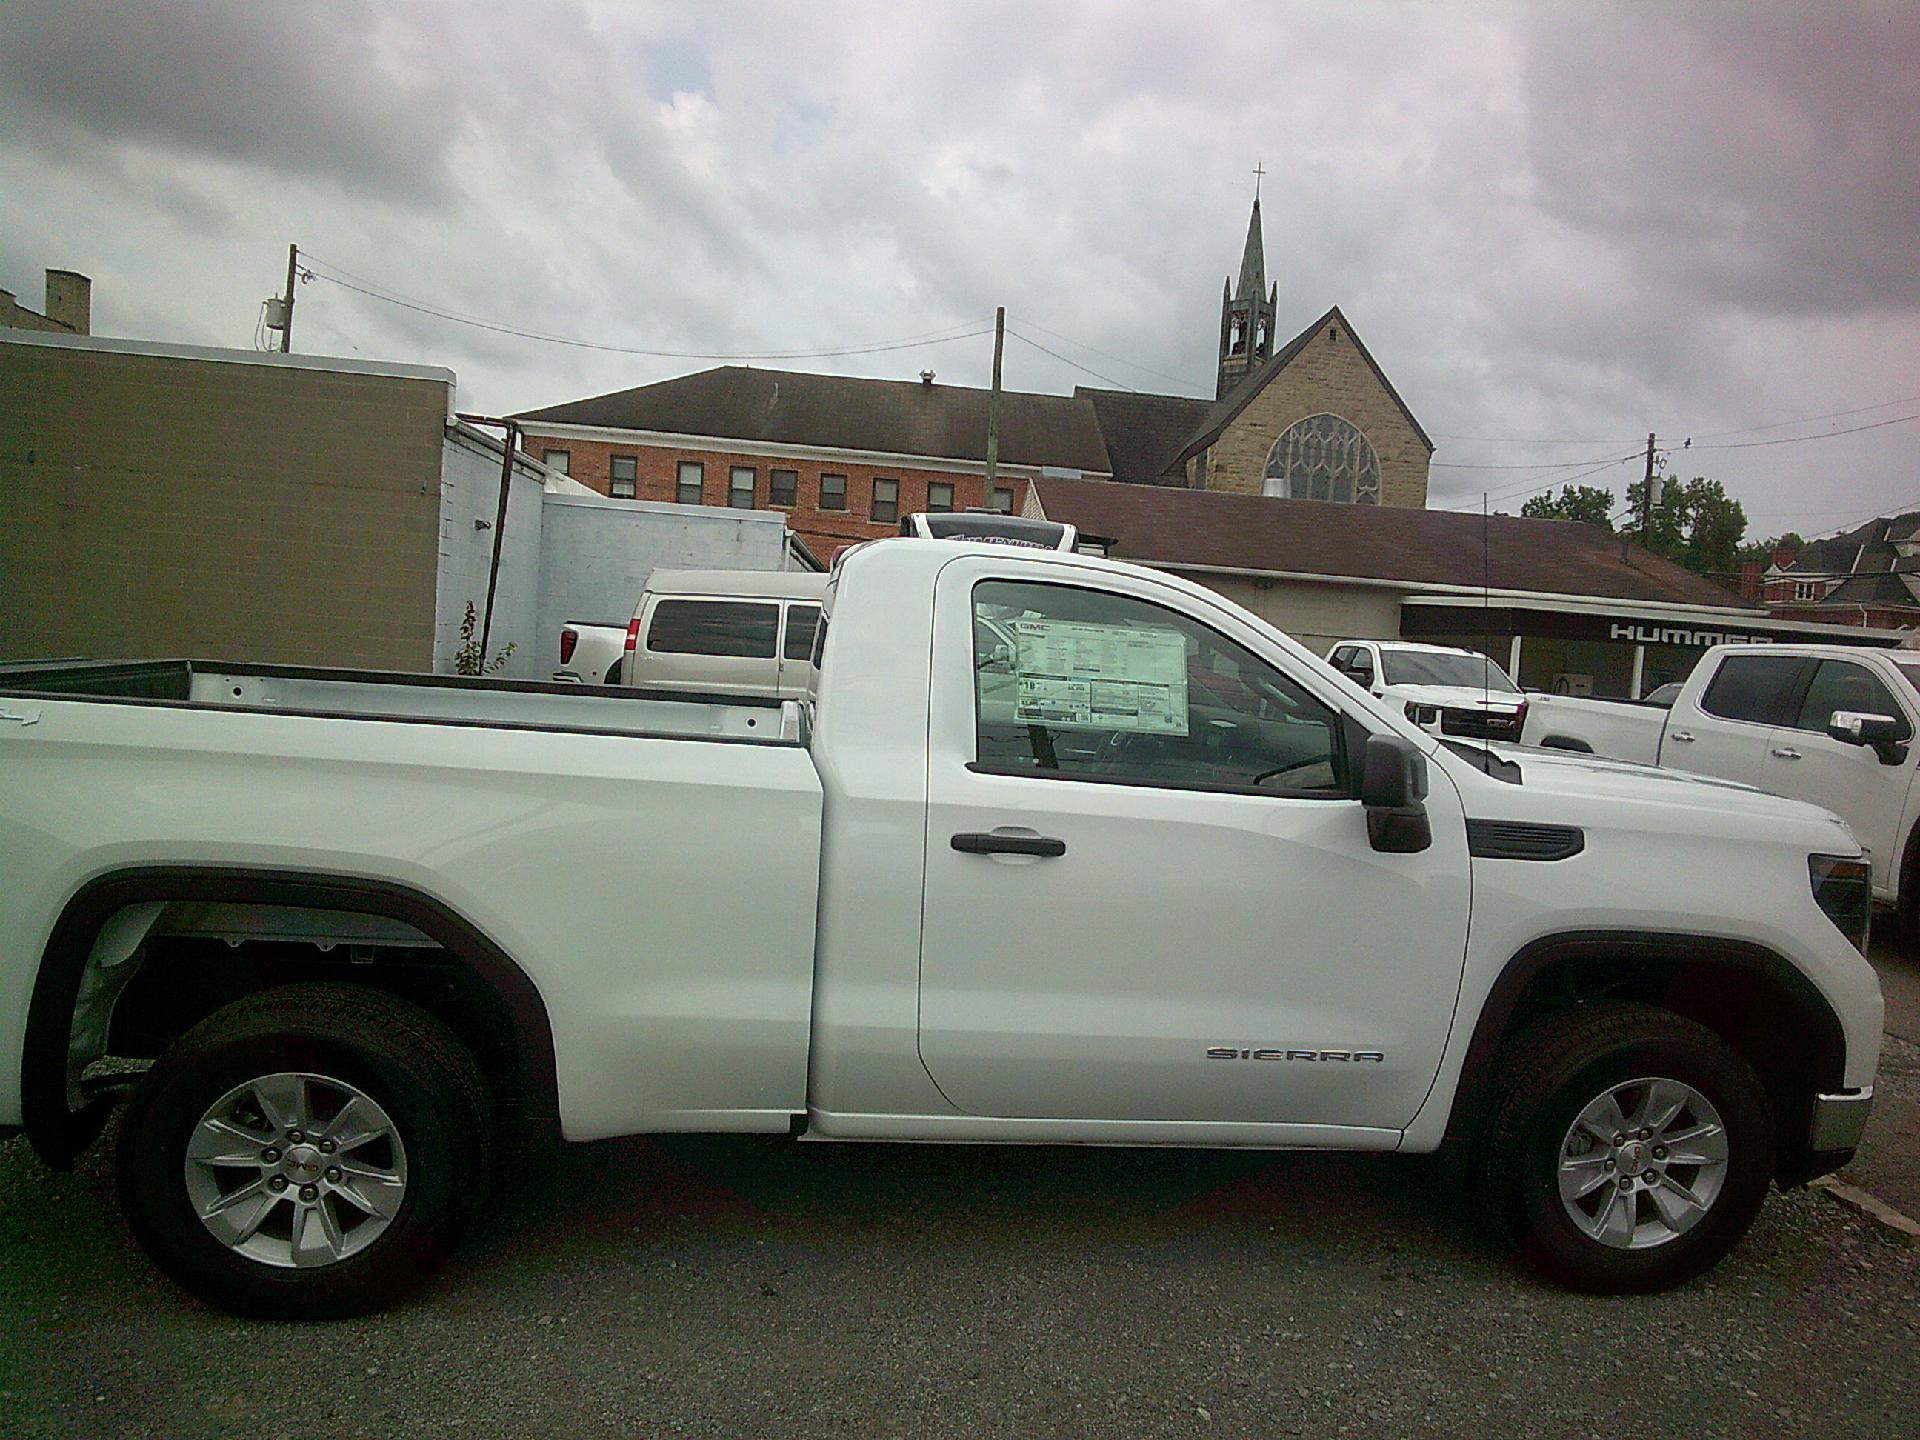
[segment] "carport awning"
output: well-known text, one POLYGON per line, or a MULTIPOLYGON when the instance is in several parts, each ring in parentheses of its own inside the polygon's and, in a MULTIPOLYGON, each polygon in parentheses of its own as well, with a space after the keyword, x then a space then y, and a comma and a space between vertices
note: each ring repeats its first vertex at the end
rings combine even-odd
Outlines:
POLYGON ((1523 597, 1494 594, 1484 598, 1457 594, 1405 596, 1402 601, 1403 635, 1470 633, 1497 630, 1502 633, 1646 644, 1672 644, 1701 647, 1721 643, 1801 640, 1876 646, 1900 643, 1910 632, 1780 620, 1745 608, 1647 604, 1589 597, 1559 596, 1523 597))

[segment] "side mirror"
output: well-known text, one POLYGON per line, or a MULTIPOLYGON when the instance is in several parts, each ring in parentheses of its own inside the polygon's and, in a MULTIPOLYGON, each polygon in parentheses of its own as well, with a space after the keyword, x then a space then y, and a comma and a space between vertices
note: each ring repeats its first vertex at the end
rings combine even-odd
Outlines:
POLYGON ((1412 742, 1397 735, 1373 734, 1365 742, 1359 795, 1366 812, 1370 846, 1384 853, 1416 853, 1431 845, 1431 827, 1423 804, 1428 792, 1427 758, 1412 742))
POLYGON ((1829 718, 1825 731, 1830 737, 1843 743, 1873 748, 1882 764, 1896 764, 1905 758, 1908 735, 1904 721, 1898 717, 1884 714, 1850 711, 1834 711, 1829 718))

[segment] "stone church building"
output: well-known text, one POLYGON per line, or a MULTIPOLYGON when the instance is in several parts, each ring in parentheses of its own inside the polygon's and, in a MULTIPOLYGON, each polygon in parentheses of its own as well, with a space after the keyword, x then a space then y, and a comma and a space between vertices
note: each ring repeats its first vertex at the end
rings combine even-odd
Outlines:
POLYGON ((1285 498, 1424 508, 1433 443, 1337 304, 1283 344, 1276 341, 1279 289, 1266 280, 1260 204, 1254 200, 1237 283, 1229 278, 1222 301, 1215 392, 1212 401, 1124 391, 1077 389, 1097 409, 1117 480, 1285 498))
POLYGON ((1279 289, 1266 278, 1260 206, 1255 198, 1237 280, 1229 279, 1223 296, 1213 394, 1199 397, 1078 386, 1071 395, 1003 393, 997 484, 985 486, 986 390, 941 384, 927 371, 917 382, 724 367, 519 414, 525 450, 612 499, 784 510, 794 531, 823 559, 843 545, 897 531, 899 518, 916 510, 1026 509, 1031 485, 1044 475, 1340 503, 1424 508, 1433 444, 1337 305, 1283 343, 1278 339, 1279 289))

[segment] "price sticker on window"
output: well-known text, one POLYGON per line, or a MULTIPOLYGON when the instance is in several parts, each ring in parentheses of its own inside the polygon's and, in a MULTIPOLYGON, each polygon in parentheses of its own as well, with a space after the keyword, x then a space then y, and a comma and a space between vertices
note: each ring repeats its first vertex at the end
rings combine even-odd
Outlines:
POLYGON ((1016 643, 1014 666, 1017 688, 1015 716, 1019 722, 1064 729, 1096 729, 1185 736, 1188 732, 1186 640, 1179 630, 1024 618, 1010 622, 1016 643))

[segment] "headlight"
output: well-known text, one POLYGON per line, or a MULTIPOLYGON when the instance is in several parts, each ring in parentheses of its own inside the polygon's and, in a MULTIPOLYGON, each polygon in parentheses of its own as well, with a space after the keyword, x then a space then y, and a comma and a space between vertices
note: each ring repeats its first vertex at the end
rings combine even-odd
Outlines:
POLYGON ((1872 903, 1871 864, 1864 858, 1814 854, 1809 857, 1810 879, 1816 903, 1847 939, 1864 954, 1867 948, 1872 903))

